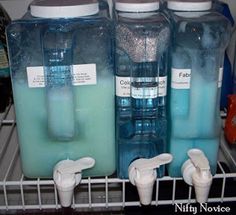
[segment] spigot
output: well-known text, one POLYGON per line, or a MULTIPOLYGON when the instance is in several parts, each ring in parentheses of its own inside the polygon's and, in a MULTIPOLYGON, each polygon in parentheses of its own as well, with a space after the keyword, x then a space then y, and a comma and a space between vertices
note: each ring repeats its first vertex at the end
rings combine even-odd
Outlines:
POLYGON ((205 155, 201 150, 197 149, 192 149, 188 151, 188 155, 190 159, 185 162, 182 167, 182 173, 184 181, 188 184, 192 186, 194 186, 196 197, 197 202, 201 203, 205 203, 207 201, 210 189, 212 182, 212 175, 210 171, 210 167, 209 162, 205 155))
POLYGON ((82 178, 82 170, 89 169, 87 168, 91 168, 95 165, 95 161, 93 158, 89 157, 85 157, 75 161, 71 160, 63 160, 56 164, 55 168, 54 166, 53 178, 57 188, 60 201, 62 207, 67 207, 71 206, 74 189, 80 182, 82 178))
POLYGON ((132 184, 137 187, 138 192, 141 204, 146 205, 150 204, 152 199, 153 186, 155 182, 157 175, 156 168, 159 168, 161 164, 162 165, 166 164, 172 161, 172 155, 168 154, 162 154, 160 155, 150 159, 141 158, 134 161, 130 164, 128 171, 129 175, 129 179, 132 184))

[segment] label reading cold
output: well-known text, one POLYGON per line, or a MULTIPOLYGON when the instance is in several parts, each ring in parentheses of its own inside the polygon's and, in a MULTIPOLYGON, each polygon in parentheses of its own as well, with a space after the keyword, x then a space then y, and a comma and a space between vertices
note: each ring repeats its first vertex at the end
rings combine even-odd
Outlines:
POLYGON ((122 77, 116 76, 116 96, 123 97, 130 97, 130 79, 131 81, 130 77, 122 77))
MULTIPOLYGON (((166 96, 167 92, 167 76, 163 76, 163 77, 156 78, 157 83, 157 87, 153 87, 156 89, 152 89, 144 90, 144 88, 139 88, 133 89, 132 88, 134 95, 138 95, 135 97, 141 98, 142 96, 140 95, 147 95, 144 97, 147 97, 149 93, 151 97, 161 97, 166 96)), ((129 77, 124 77, 116 76, 116 96, 125 97, 130 97, 130 88, 131 78, 129 77)), ((140 82, 147 79, 148 78, 140 78, 140 82)))

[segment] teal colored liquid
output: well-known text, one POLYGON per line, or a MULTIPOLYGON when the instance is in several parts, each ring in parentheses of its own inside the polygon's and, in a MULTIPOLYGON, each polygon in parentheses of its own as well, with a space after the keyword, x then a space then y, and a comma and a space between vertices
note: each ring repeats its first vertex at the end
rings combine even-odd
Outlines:
MULTIPOLYGON (((46 105, 46 88, 29 88, 25 82, 13 81, 14 93, 14 97, 17 121, 23 171, 26 176, 31 177, 52 177, 53 169, 57 162, 64 159, 78 159, 82 157, 89 156, 93 157, 96 161, 95 166, 91 169, 84 171, 83 176, 92 176, 111 175, 115 170, 115 166, 114 107, 114 83, 112 75, 107 75, 107 77, 97 77, 97 85, 77 86, 73 87, 74 103, 74 110, 75 116, 73 120, 75 121, 76 136, 70 141, 57 141, 50 137, 47 124, 48 116, 46 105)), ((62 113, 62 107, 54 110, 54 114, 59 116, 64 113, 65 121, 65 125, 58 125, 57 121, 53 121, 51 126, 56 132, 64 127, 71 120, 72 116, 67 112, 68 106, 64 105, 62 113)), ((54 92, 51 106, 55 109, 55 105, 59 105, 58 100, 59 95, 54 92)), ((63 101, 66 101, 66 91, 63 97, 63 101)), ((69 103, 71 98, 67 97, 69 103)), ((57 119, 54 115, 53 119, 57 119)), ((72 130, 67 128, 67 131, 72 130)))
POLYGON ((175 109, 172 116, 173 120, 172 125, 172 136, 179 138, 198 138, 196 137, 206 138, 215 137, 218 132, 217 128, 219 124, 217 120, 219 112, 215 110, 216 108, 218 99, 217 98, 219 90, 217 86, 218 80, 209 81, 199 74, 199 72, 193 69, 191 75, 191 90, 181 90, 171 89, 171 93, 173 93, 174 100, 171 101, 171 106, 175 109))
POLYGON ((207 154, 207 156, 212 174, 216 174, 216 163, 218 155, 219 139, 217 137, 213 139, 206 139, 194 138, 190 139, 184 138, 180 139, 176 138, 171 138, 170 141, 170 146, 169 150, 173 156, 173 161, 169 164, 168 168, 168 172, 170 176, 175 177, 173 176, 180 177, 181 177, 181 168, 185 161, 189 159, 187 155, 188 150, 192 149, 193 148, 197 148, 203 151, 206 156, 207 154), (180 150, 177 150, 177 146, 178 148, 180 150))
POLYGON ((188 158, 187 153, 189 149, 196 148, 200 149, 204 152, 208 159, 211 167, 212 174, 215 174, 216 170, 218 150, 219 146, 220 128, 221 125, 219 111, 219 102, 220 88, 218 87, 219 73, 220 65, 222 61, 220 58, 221 54, 220 50, 215 50, 216 55, 211 54, 212 59, 214 59, 214 63, 207 58, 203 58, 204 66, 202 66, 200 56, 202 56, 204 52, 189 49, 185 49, 191 58, 192 65, 191 66, 191 76, 190 89, 178 89, 170 88, 171 100, 170 99, 171 118, 171 133, 169 141, 169 151, 173 156, 173 161, 168 166, 168 173, 172 176, 181 177, 181 168, 183 164, 188 158))
POLYGON ((71 87, 62 87, 60 88, 53 88, 48 91, 47 96, 48 118, 48 130, 50 135, 54 138, 61 141, 72 140, 75 134, 75 122, 74 103, 73 92, 71 87))

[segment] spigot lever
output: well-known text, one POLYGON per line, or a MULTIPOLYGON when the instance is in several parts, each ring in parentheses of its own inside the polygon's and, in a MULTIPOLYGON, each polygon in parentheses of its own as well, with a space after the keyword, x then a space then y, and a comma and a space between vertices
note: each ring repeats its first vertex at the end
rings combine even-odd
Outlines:
POLYGON ((195 167, 200 169, 201 170, 210 170, 209 162, 207 158, 206 157, 203 152, 197 149, 193 149, 188 151, 188 155, 192 162, 195 167))
POLYGON ((139 171, 146 170, 152 170, 158 168, 162 165, 166 164, 172 161, 172 155, 165 153, 164 153, 160 155, 149 159, 144 159, 146 158, 139 159, 139 163, 138 161, 135 166, 139 171))
POLYGON ((156 168, 160 167, 160 165, 166 164, 172 161, 172 155, 168 154, 162 154, 160 155, 149 159, 143 158, 136 160, 130 164, 128 172, 129 172, 129 178, 131 183, 137 187, 140 199, 140 201, 143 205, 147 205, 151 203, 153 187, 154 184, 157 176, 156 168))
POLYGON ((69 162, 59 166, 57 170, 58 171, 62 174, 69 174, 82 172, 82 170, 88 169, 93 167, 95 164, 95 160, 92 158, 88 157, 84 157, 84 158, 79 159, 75 161, 69 162))
POLYGON ((202 151, 198 149, 192 149, 188 151, 188 155, 190 159, 185 162, 182 167, 182 172, 184 181, 188 184, 192 186, 194 186, 195 190, 196 198, 197 202, 202 203, 206 202, 208 198, 209 193, 212 182, 212 175, 210 171, 210 167, 208 159, 202 151))
POLYGON ((92 168, 95 164, 95 160, 89 157, 85 157, 75 161, 71 160, 63 160, 58 163, 55 167, 54 169, 53 178, 57 188, 61 204, 64 207, 68 207, 71 205, 74 188, 79 184, 82 178, 82 170, 89 169, 87 168, 92 168))

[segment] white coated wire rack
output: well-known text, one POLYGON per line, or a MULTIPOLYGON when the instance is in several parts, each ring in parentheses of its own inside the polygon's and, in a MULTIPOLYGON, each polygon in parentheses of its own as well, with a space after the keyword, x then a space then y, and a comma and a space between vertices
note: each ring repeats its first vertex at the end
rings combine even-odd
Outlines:
MULTIPOLYGON (((61 208, 53 180, 38 179, 28 179, 23 175, 21 170, 19 150, 14 112, 13 106, 9 106, 4 114, 0 114, 0 211, 24 210, 33 209, 57 209, 61 208)), ((136 189, 130 184, 128 180, 122 180, 111 176, 102 178, 91 178, 83 179, 78 187, 75 188, 73 200, 72 208, 83 211, 120 210, 126 206, 136 206, 140 205, 137 195, 136 189)), ((218 165, 218 171, 214 178, 209 197, 208 202, 227 202, 236 201, 236 165, 234 151, 235 147, 231 147, 226 144, 222 135, 218 165)), ((166 176, 156 180, 153 197, 152 205, 163 205, 179 203, 195 203, 194 191, 192 187, 185 184, 182 178, 173 178, 166 176)))

